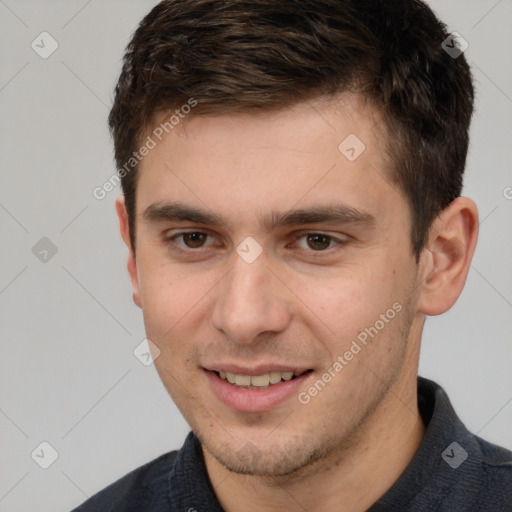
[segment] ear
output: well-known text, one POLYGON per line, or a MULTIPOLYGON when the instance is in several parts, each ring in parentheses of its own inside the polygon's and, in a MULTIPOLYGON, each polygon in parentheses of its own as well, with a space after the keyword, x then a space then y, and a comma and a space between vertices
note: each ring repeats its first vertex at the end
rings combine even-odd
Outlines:
POLYGON ((469 198, 459 197, 440 213, 434 222, 429 232, 429 239, 420 259, 420 277, 421 281, 418 308, 420 312, 430 316, 442 314, 451 308, 458 298, 464 286, 470 267, 478 236, 478 212, 475 203, 469 198))
POLYGON ((118 218, 121 236, 129 251, 127 265, 127 269, 131 280, 133 292, 133 301, 137 306, 141 307, 140 293, 139 288, 138 277, 135 254, 130 241, 130 232, 126 207, 123 195, 116 199, 115 205, 118 218))

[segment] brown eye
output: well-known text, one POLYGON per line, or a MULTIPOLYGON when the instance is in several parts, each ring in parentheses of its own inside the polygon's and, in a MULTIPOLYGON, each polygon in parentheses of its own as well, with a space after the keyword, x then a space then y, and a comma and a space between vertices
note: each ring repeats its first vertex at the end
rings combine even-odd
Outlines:
POLYGON ((310 248, 314 250, 320 251, 329 248, 332 239, 328 236, 323 234, 308 234, 307 237, 307 243, 310 248))
POLYGON ((206 233, 196 232, 191 232, 189 233, 183 233, 179 236, 183 237, 183 241, 186 246, 190 248, 198 248, 203 246, 206 240, 208 235, 206 233))

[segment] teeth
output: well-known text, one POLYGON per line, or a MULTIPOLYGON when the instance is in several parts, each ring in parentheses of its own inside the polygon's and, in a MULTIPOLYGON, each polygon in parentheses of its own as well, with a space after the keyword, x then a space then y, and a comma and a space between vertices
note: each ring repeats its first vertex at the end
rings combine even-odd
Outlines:
POLYGON ((219 374, 222 379, 241 387, 252 387, 265 388, 272 384, 276 384, 282 381, 282 380, 287 381, 291 380, 295 376, 300 376, 303 372, 298 371, 294 372, 271 372, 256 376, 243 375, 239 375, 228 372, 219 371, 219 374))
POLYGON ((281 373, 279 372, 271 372, 270 375, 270 383, 273 384, 279 383, 281 380, 281 373))
POLYGON ((251 376, 243 375, 236 375, 235 377, 235 381, 236 385, 241 386, 249 386, 251 383, 251 376))
POLYGON ((266 387, 268 386, 270 382, 270 378, 268 373, 258 376, 251 376, 250 378, 251 384, 252 386, 261 387, 266 387))

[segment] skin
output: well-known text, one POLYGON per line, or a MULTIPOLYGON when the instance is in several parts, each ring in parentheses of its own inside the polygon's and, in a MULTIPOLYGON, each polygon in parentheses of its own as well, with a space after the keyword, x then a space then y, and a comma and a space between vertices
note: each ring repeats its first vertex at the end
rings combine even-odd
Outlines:
POLYGON ((167 390, 202 443, 207 472, 220 503, 226 511, 321 510, 366 510, 394 484, 414 456, 426 429, 417 410, 416 382, 421 334, 426 315, 437 315, 449 309, 462 291, 477 239, 478 215, 473 201, 459 197, 435 220, 418 263, 411 251, 411 215, 403 194, 390 182, 384 149, 386 137, 378 114, 358 97, 345 95, 335 104, 322 100, 272 113, 191 118, 176 127, 142 160, 137 191, 136 250, 132 250, 123 198, 116 202, 122 236, 129 249, 128 267, 135 303, 142 308, 147 336, 161 352, 154 363, 167 390), (350 348, 352 341, 397 303, 403 308, 305 405, 294 395, 265 412, 237 412, 220 401, 212 390, 206 369, 226 362, 248 368, 278 363, 311 370, 299 390, 305 392, 350 348), (364 214, 365 222, 323 221, 271 227, 266 221, 272 213, 342 204, 364 214), (213 225, 148 215, 148 207, 176 202, 222 216, 223 223, 213 225), (367 147, 352 163, 339 152, 338 145, 350 134, 355 134, 367 147), (250 235, 263 251, 250 265, 235 250, 250 235), (209 237, 179 237, 178 229, 206 233, 209 237), (308 244, 307 233, 326 235, 332 238, 315 238, 308 244))

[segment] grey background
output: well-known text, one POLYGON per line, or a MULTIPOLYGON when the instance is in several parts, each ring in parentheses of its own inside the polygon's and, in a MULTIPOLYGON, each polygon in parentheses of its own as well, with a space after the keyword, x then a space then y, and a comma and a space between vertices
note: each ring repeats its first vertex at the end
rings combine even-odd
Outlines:
MULTIPOLYGON (((126 251, 119 237, 113 205, 118 189, 99 202, 91 193, 115 172, 106 121, 123 49, 140 18, 154 5, 155 1, 75 0, 58 1, 0 0, 0 94, 1 164, 0 215, 2 247, 0 265, 1 345, 0 372, 0 512, 66 511, 136 466, 181 445, 188 428, 160 383, 153 366, 145 367, 132 353, 144 337, 142 316, 131 300, 131 290, 125 268, 126 251), (45 440, 58 451, 58 459, 46 471, 35 463, 30 454, 45 440), (42 31, 48 31, 60 46, 48 59, 42 59, 30 45, 42 31), (47 246, 33 246, 47 236, 58 249, 45 263, 35 256, 47 246)), ((489 440, 512 449, 512 271, 512 199, 512 170, 512 70, 510 62, 512 7, 511 1, 437 0, 430 3, 453 32, 457 31, 470 43, 466 54, 473 66, 478 94, 464 194, 476 199, 482 220, 479 244, 465 290, 457 305, 444 316, 428 319, 424 337, 420 373, 443 384, 467 427, 489 440)), ((50 455, 47 448, 42 456, 39 448, 39 462, 50 455)))

